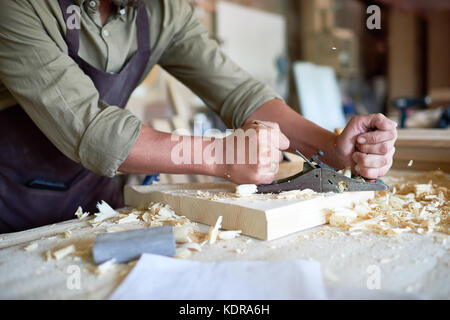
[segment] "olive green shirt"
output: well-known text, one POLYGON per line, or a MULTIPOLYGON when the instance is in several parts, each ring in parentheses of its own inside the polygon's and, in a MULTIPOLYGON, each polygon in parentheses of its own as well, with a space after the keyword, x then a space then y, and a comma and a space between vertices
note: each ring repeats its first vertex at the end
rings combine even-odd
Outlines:
MULTIPOLYGON (((51 142, 68 157, 96 173, 113 177, 130 152, 140 133, 141 123, 130 111, 109 105, 99 99, 99 95, 93 83, 69 56, 65 40, 66 24, 57 0, 2 0, 0 12, 0 110, 19 104, 51 142)), ((279 96, 264 84, 254 79, 223 54, 215 41, 210 39, 206 30, 195 16, 193 7, 185 0, 145 0, 150 24, 151 54, 142 81, 157 63, 186 85, 220 116, 227 125, 235 128, 240 127, 248 116, 263 103, 279 96)), ((108 72, 119 72, 137 49, 137 8, 117 8, 103 27, 98 10, 99 0, 72 0, 81 13, 80 24, 80 45, 79 56, 98 69, 108 72)))

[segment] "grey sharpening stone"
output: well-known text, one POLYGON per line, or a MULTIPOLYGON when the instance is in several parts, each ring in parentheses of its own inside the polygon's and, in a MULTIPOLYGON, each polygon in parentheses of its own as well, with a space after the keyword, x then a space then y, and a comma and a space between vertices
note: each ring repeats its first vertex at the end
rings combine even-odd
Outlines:
POLYGON ((93 257, 96 264, 100 264, 111 259, 115 259, 117 263, 122 263, 138 259, 142 254, 147 253, 169 256, 175 255, 176 247, 172 226, 162 226, 150 228, 112 233, 105 233, 97 235, 93 248, 93 257))

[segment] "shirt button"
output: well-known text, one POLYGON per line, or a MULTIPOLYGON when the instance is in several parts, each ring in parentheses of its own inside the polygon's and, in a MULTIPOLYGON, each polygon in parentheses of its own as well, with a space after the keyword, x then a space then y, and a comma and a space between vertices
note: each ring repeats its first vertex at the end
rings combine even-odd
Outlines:
POLYGON ((89 4, 92 8, 96 7, 97 3, 94 1, 90 1, 89 4))
POLYGON ((103 33, 104 36, 107 37, 111 34, 110 33, 108 30, 104 30, 103 33))

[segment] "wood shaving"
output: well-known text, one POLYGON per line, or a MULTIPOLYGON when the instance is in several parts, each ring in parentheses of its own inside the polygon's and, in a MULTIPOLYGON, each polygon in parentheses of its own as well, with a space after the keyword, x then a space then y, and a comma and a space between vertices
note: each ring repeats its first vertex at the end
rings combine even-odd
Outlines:
POLYGON ((63 232, 63 237, 67 239, 70 238, 72 233, 71 230, 67 230, 63 232))
POLYGON ((400 179, 394 182, 391 191, 381 191, 376 193, 376 197, 368 202, 356 204, 351 208, 333 210, 328 217, 329 223, 349 231, 361 230, 374 232, 387 235, 398 235, 405 232, 415 232, 421 234, 427 234, 435 231, 450 235, 450 179, 442 171, 436 171, 400 179))
POLYGON ((352 172, 350 167, 347 167, 347 168, 337 171, 338 173, 343 175, 349 178, 352 178, 352 172))
POLYGON ((130 228, 121 226, 109 226, 111 227, 107 227, 106 230, 109 233, 119 232, 126 231, 130 230, 130 228))
POLYGON ((173 231, 175 240, 178 243, 188 243, 192 242, 192 238, 191 240, 190 235, 191 234, 193 230, 191 229, 193 228, 188 225, 184 225, 186 226, 180 226, 174 227, 173 231))
POLYGON ((413 160, 410 160, 407 166, 410 167, 413 165, 413 160))
POLYGON ((95 268, 95 274, 99 276, 101 276, 111 271, 115 270, 117 266, 116 261, 115 259, 111 259, 99 265, 95 268))
POLYGON ((176 249, 176 254, 175 252, 174 258, 185 259, 191 256, 192 252, 188 248, 182 247, 176 249))
POLYGON ((273 198, 276 199, 290 200, 293 199, 309 199, 313 197, 313 196, 318 194, 316 192, 310 189, 304 189, 302 190, 295 190, 280 192, 282 193, 272 195, 273 198))
POLYGON ((124 214, 122 218, 120 218, 117 222, 117 224, 131 223, 135 223, 141 221, 138 219, 138 215, 134 214, 136 213, 131 213, 129 214, 124 214))
POLYGON ((348 186, 346 182, 342 181, 341 180, 338 184, 338 188, 341 193, 346 191, 348 190, 348 186))
POLYGON ((210 192, 207 191, 197 190, 196 195, 201 198, 210 198, 211 196, 210 192))
POLYGON ((236 191, 235 192, 239 197, 243 197, 248 196, 254 194, 258 191, 257 186, 254 184, 244 184, 236 187, 236 191))
POLYGON ((89 212, 83 212, 83 210, 81 206, 80 206, 75 213, 75 215, 78 219, 79 220, 83 220, 89 216, 89 212))
POLYGON ((218 239, 223 240, 230 240, 235 238, 241 234, 243 232, 240 230, 230 230, 226 231, 219 231, 218 235, 218 239))
POLYGON ((25 247, 24 248, 25 251, 30 252, 36 250, 38 248, 38 244, 35 242, 36 243, 32 243, 25 247))
POLYGON ((209 230, 208 234, 208 238, 209 244, 214 244, 216 241, 218 236, 219 230, 221 227, 223 217, 221 216, 219 216, 214 226, 212 226, 209 230))
POLYGON ((240 254, 244 253, 244 250, 243 250, 239 248, 238 248, 234 250, 235 253, 240 254))
POLYGON ((191 242, 192 243, 188 243, 182 244, 180 248, 184 248, 188 249, 192 251, 195 251, 200 252, 201 250, 202 245, 197 243, 191 242))
POLYGON ((99 212, 95 214, 95 217, 92 222, 93 224, 97 224, 106 220, 120 216, 119 215, 119 213, 115 210, 108 204, 104 201, 100 202, 102 203, 97 203, 97 208, 99 212))
POLYGON ((74 245, 70 245, 66 247, 52 252, 52 256, 57 260, 60 260, 69 255, 75 252, 75 247, 74 245))

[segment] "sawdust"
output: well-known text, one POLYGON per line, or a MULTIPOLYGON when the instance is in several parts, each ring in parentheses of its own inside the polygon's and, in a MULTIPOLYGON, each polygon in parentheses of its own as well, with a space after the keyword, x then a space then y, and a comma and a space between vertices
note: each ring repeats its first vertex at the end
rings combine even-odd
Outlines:
POLYGON ((331 212, 328 218, 331 225, 340 227, 348 231, 369 231, 387 235, 398 235, 405 232, 415 232, 421 234, 427 234, 435 231, 450 235, 450 215, 450 179, 442 171, 435 171, 406 178, 394 179, 390 190, 377 192, 375 198, 367 202, 355 205, 351 208, 338 209, 331 212))
POLYGON ((253 185, 241 185, 236 188, 236 193, 226 192, 221 192, 215 193, 206 191, 202 191, 198 190, 195 194, 196 197, 213 201, 220 201, 230 199, 238 199, 261 200, 265 201, 276 200, 282 200, 305 199, 309 199, 319 195, 319 194, 314 191, 310 189, 284 191, 276 194, 274 193, 258 194, 254 193, 257 191, 253 189, 253 185))
POLYGON ((346 182, 342 181, 341 180, 338 184, 338 188, 341 193, 346 191, 348 190, 348 186, 346 182))

